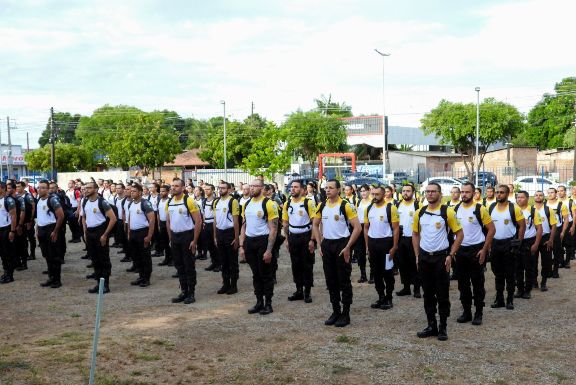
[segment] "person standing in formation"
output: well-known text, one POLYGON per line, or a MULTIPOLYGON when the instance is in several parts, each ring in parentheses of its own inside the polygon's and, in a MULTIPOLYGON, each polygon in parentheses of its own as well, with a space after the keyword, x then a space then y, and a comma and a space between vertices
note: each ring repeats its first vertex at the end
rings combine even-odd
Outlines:
POLYGON ((296 286, 296 291, 287 299, 291 301, 304 300, 305 303, 312 303, 311 290, 313 286, 313 269, 315 261, 315 243, 312 237, 312 220, 316 207, 314 201, 307 197, 305 187, 301 180, 293 180, 291 183, 291 198, 284 204, 282 213, 283 227, 287 241, 286 246, 290 255, 293 280, 296 286))
POLYGON ((514 310, 513 300, 515 284, 516 257, 519 252, 519 248, 524 238, 526 223, 524 216, 520 208, 509 200, 509 187, 506 185, 499 185, 496 192, 497 202, 491 205, 489 209, 489 213, 495 226, 496 231, 492 245, 491 252, 492 259, 491 266, 495 277, 496 297, 494 302, 490 307, 497 308, 505 307, 510 310, 514 310), (507 293, 506 304, 504 301, 504 291, 506 289, 507 293))
POLYGON ((4 273, 0 278, 0 284, 5 284, 13 282, 14 280, 13 274, 16 266, 16 258, 15 254, 14 243, 16 236, 18 220, 17 215, 17 202, 7 194, 7 186, 5 182, 0 182, 0 255, 2 262, 4 273))
POLYGON ((416 335, 420 338, 437 336, 438 340, 444 341, 448 339, 447 330, 447 320, 450 314, 449 286, 450 280, 449 274, 452 261, 462 242, 464 236, 453 209, 442 204, 441 186, 436 183, 431 183, 425 188, 426 199, 428 204, 417 210, 414 217, 412 240, 417 262, 418 269, 421 276, 424 300, 424 306, 428 322, 428 326, 416 335), (449 229, 456 237, 451 247, 449 241, 449 229), (439 326, 436 317, 436 308, 438 304, 439 326))
POLYGON ((574 244, 573 240, 575 231, 575 225, 576 223, 573 219, 574 213, 576 210, 576 206, 571 198, 567 197, 566 187, 562 185, 558 187, 558 200, 562 202, 567 209, 568 213, 567 219, 568 223, 567 226, 567 230, 563 238, 562 245, 564 253, 563 252, 564 257, 561 266, 566 269, 570 269, 570 261, 574 259, 575 253, 574 244))
POLYGON ((58 238, 61 236, 61 228, 65 223, 65 215, 59 200, 55 195, 49 195, 49 182, 46 180, 41 180, 38 185, 37 218, 37 236, 42 256, 46 259, 48 271, 48 280, 40 285, 44 287, 58 288, 62 286, 61 279, 61 265, 63 261, 60 250, 60 243, 58 238))
MULTIPOLYGON (((104 278, 104 293, 110 292, 109 281, 112 267, 109 254, 109 236, 113 231, 116 224, 116 217, 108 201, 97 194, 97 184, 91 181, 85 185, 87 199, 83 201, 81 210, 82 214, 83 226, 86 230, 86 247, 89 255, 91 256, 94 269, 94 277, 97 281, 101 278, 104 278)), ((98 293, 99 289, 98 283, 94 287, 88 290, 89 293, 98 293)))
POLYGON ((353 298, 353 292, 350 278, 352 269, 351 262, 351 248, 361 234, 362 230, 354 207, 347 201, 341 198, 339 194, 341 188, 340 181, 331 178, 326 184, 326 201, 321 202, 317 209, 313 222, 313 233, 316 240, 316 244, 320 244, 320 252, 323 262, 323 269, 333 311, 329 318, 324 323, 328 326, 344 327, 350 324, 350 308, 353 298), (350 233, 349 223, 353 227, 350 233), (322 224, 322 230, 319 229, 322 224))
POLYGON ((482 204, 474 201, 473 196, 476 187, 471 183, 467 182, 462 185, 461 192, 461 202, 454 207, 457 219, 462 228, 463 234, 463 240, 461 246, 456 254, 456 259, 458 263, 458 288, 460 292, 460 299, 463 309, 462 315, 457 320, 458 324, 472 321, 472 325, 481 325, 483 320, 483 309, 485 305, 485 283, 484 270, 487 256, 490 250, 494 235, 496 230, 488 211, 482 204), (471 309, 473 302, 476 310, 473 318, 471 309))
POLYGON ((68 188, 66 191, 66 195, 70 201, 71 207, 74 213, 75 219, 69 220, 68 223, 72 236, 70 243, 77 243, 81 242, 82 230, 79 223, 78 218, 78 211, 81 197, 80 192, 77 188, 74 180, 70 180, 68 183, 68 188))
POLYGON ((461 199, 461 191, 459 187, 455 186, 451 188, 451 199, 448 204, 449 207, 454 207, 460 203, 461 202, 460 197, 461 199))
POLYGON ((150 246, 154 231, 155 221, 155 215, 151 203, 147 200, 142 198, 143 187, 138 184, 134 184, 131 189, 132 200, 128 206, 129 215, 128 216, 128 229, 129 227, 128 239, 134 270, 139 273, 139 278, 130 283, 135 286, 146 287, 150 286, 150 281, 152 270, 152 266, 150 246))
POLYGON ((547 192, 548 194, 548 199, 546 204, 556 217, 557 220, 556 231, 554 235, 553 264, 552 278, 559 278, 559 268, 563 267, 564 257, 563 253, 564 253, 563 245, 564 239, 568 230, 569 218, 569 214, 567 206, 557 198, 557 190, 554 188, 549 188, 547 192))
POLYGON ((495 188, 491 186, 487 186, 489 187, 486 187, 486 196, 482 201, 483 205, 487 208, 489 208, 492 204, 492 203, 496 202, 495 195, 495 188))
POLYGON ((278 209, 276 204, 271 200, 263 196, 264 182, 260 179, 254 179, 250 187, 250 193, 251 197, 244 205, 242 213, 244 219, 240 237, 240 255, 250 266, 253 276, 254 293, 256 297, 256 304, 248 310, 249 314, 267 315, 273 312, 272 301, 274 286, 274 267, 272 250, 276 241, 276 234, 278 227, 278 209))
POLYGON ((22 228, 24 249, 23 254, 27 260, 31 260, 35 259, 36 238, 34 232, 34 227, 35 207, 36 203, 33 196, 25 190, 25 182, 17 182, 16 189, 18 196, 24 201, 24 220, 22 228), (30 237, 30 232, 33 235, 30 237), (28 250, 29 247, 30 253, 28 250))
POLYGON ((181 303, 190 304, 195 302, 196 271, 195 264, 195 255, 197 251, 197 246, 203 223, 199 208, 195 201, 187 195, 183 194, 184 187, 184 183, 181 179, 175 178, 172 182, 172 196, 168 201, 165 208, 167 213, 166 220, 166 225, 170 240, 172 257, 177 271, 180 284, 181 293, 176 297, 172 299, 172 303, 181 303))
POLYGON ((533 276, 534 288, 538 288, 538 255, 540 255, 541 263, 541 275, 540 290, 543 292, 548 291, 547 282, 548 278, 550 278, 552 273, 552 251, 554 246, 554 242, 557 220, 556 216, 545 203, 544 193, 541 191, 536 191, 534 198, 534 206, 540 216, 542 224, 542 236, 539 248, 538 253, 534 254, 532 262, 534 276, 533 276))
POLYGON ((232 186, 226 182, 219 183, 219 197, 213 203, 215 221, 213 237, 220 257, 223 285, 217 293, 231 295, 238 293, 237 283, 239 276, 238 254, 240 229, 239 210, 238 200, 234 199, 232 195, 232 186))
POLYGON ((398 204, 397 208, 399 219, 399 230, 400 238, 398 246, 397 258, 400 276, 403 287, 400 291, 396 292, 396 296, 404 296, 411 295, 411 285, 413 285, 414 290, 413 294, 415 298, 421 298, 420 288, 421 284, 417 268, 415 254, 412 242, 412 230, 414 219, 414 215, 420 206, 418 201, 414 197, 415 190, 413 185, 404 185, 402 188, 402 201, 398 204))
POLYGON ((214 200, 215 202, 214 186, 206 183, 204 186, 205 197, 202 199, 200 208, 203 215, 203 226, 201 234, 201 241, 205 253, 209 253, 211 262, 209 266, 205 268, 206 271, 219 272, 221 271, 221 264, 219 254, 214 241, 214 200))
POLYGON ((534 285, 533 279, 535 274, 533 262, 536 258, 535 256, 538 252, 542 236, 542 221, 538 210, 533 206, 528 206, 529 194, 525 191, 519 191, 516 196, 517 203, 521 210, 525 218, 525 231, 524 238, 516 264, 516 282, 517 290, 514 298, 531 299, 531 291, 534 285))
POLYGON ((160 199, 158 205, 158 240, 159 250, 164 256, 164 260, 157 265, 159 266, 173 266, 172 256, 167 225, 167 213, 165 209, 170 198, 169 199, 170 186, 166 185, 160 187, 160 191, 159 195, 160 199))
POLYGON ((353 255, 357 261, 360 271, 360 278, 357 283, 369 282, 372 285, 374 281, 372 266, 370 263, 370 271, 368 277, 366 273, 367 255, 366 242, 363 235, 365 223, 365 212, 372 202, 372 196, 370 190, 370 188, 366 183, 360 187, 361 200, 358 202, 357 209, 357 214, 362 230, 361 236, 359 238, 356 242, 353 248, 353 255))
POLYGON ((394 257, 398 248, 399 234, 399 219, 396 205, 389 203, 384 203, 384 196, 385 192, 383 187, 376 187, 373 193, 373 202, 368 206, 364 212, 364 238, 370 259, 370 263, 373 271, 376 291, 378 295, 378 300, 371 305, 371 307, 386 310, 391 309, 393 305, 392 295, 395 281, 393 268, 393 263, 394 257))

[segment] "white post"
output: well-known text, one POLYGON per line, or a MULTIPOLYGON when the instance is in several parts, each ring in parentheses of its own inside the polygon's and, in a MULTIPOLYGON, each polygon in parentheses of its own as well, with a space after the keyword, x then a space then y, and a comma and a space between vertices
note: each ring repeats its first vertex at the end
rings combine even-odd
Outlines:
POLYGON ((479 150, 479 137, 480 115, 480 96, 479 98, 480 87, 476 87, 475 90, 477 93, 477 97, 476 120, 476 135, 475 152, 476 152, 475 159, 475 183, 476 187, 478 187, 480 163, 479 150))
POLYGON ((377 49, 374 49, 376 53, 378 53, 382 58, 382 105, 383 121, 382 119, 383 128, 382 126, 383 132, 383 173, 382 178, 384 178, 387 173, 388 150, 387 135, 386 115, 385 104, 385 58, 391 54, 381 52, 377 49))
POLYGON ((99 289, 97 302, 95 328, 93 340, 93 346, 92 353, 90 370, 89 379, 89 385, 93 385, 94 382, 96 363, 97 348, 99 337, 99 333, 101 314, 101 306, 103 294, 105 279, 100 277, 99 284, 99 289))
POLYGON ((227 140, 226 119, 226 105, 225 101, 220 101, 223 106, 223 120, 224 118, 223 125, 223 129, 224 149, 224 163, 225 177, 225 181, 228 182, 227 167, 227 140))

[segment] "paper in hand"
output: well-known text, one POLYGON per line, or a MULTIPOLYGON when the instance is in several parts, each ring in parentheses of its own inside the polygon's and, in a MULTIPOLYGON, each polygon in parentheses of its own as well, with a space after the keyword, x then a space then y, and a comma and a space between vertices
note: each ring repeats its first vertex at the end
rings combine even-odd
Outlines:
POLYGON ((394 261, 390 259, 390 254, 386 254, 385 259, 385 270, 390 270, 392 269, 394 265, 394 261))

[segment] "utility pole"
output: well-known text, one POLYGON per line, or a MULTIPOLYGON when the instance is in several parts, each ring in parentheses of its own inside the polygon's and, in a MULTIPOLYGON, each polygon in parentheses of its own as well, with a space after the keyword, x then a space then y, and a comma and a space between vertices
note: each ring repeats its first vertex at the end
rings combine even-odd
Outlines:
POLYGON ((575 135, 574 140, 575 140, 574 144, 573 148, 574 146, 573 152, 574 150, 573 163, 573 175, 572 180, 575 181, 576 179, 576 101, 575 99, 574 105, 575 115, 573 124, 574 124, 575 135))
MULTIPOLYGON (((29 134, 30 133, 26 132, 26 137, 27 147, 27 152, 26 150, 27 154, 30 150, 29 145, 29 134)), ((25 170, 26 175, 28 174, 28 170, 27 165, 25 168, 26 172, 25 170)))
POLYGON ((251 102, 251 116, 254 115, 254 102, 251 102))
POLYGON ((55 137, 54 116, 54 111, 53 107, 51 107, 50 112, 50 130, 51 152, 51 179, 55 180, 55 137))
POLYGON ((382 110, 383 116, 382 120, 383 142, 383 154, 382 158, 383 164, 383 178, 385 178, 387 171, 390 171, 388 149, 388 129, 386 113, 385 106, 385 58, 391 55, 388 53, 384 53, 376 49, 373 50, 382 57, 382 110))
POLYGON ((224 149, 224 162, 225 180, 227 183, 228 179, 227 156, 227 137, 226 116, 226 105, 225 101, 220 101, 223 106, 223 129, 224 149))
POLYGON ((10 119, 7 115, 7 127, 8 147, 7 168, 7 173, 10 179, 13 175, 13 170, 12 149, 11 141, 10 124, 10 119))

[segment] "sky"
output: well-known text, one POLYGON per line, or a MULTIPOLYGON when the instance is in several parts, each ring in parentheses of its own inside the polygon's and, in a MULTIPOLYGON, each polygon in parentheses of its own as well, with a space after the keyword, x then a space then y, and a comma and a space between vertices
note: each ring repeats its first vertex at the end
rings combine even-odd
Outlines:
POLYGON ((444 99, 457 102, 476 102, 476 87, 480 87, 480 98, 492 97, 511 103, 525 113, 562 78, 576 75, 576 51, 574 47, 576 2, 572 0, 435 0, 394 1, 390 0, 214 0, 210 1, 188 0, 157 1, 153 0, 87 1, 0 0, 0 126, 2 141, 6 142, 6 115, 12 120, 12 143, 26 146, 26 132, 34 149, 51 109, 87 115, 102 105, 132 105, 147 111, 158 109, 174 110, 184 117, 207 118, 222 114, 222 99, 226 102, 227 115, 232 119, 243 119, 250 114, 252 102, 256 113, 280 123, 293 110, 315 108, 314 99, 324 95, 352 106, 354 115, 387 113, 390 125, 417 127, 422 116, 444 99), (384 88, 383 83, 383 59, 373 49, 391 54, 384 60, 384 88))

